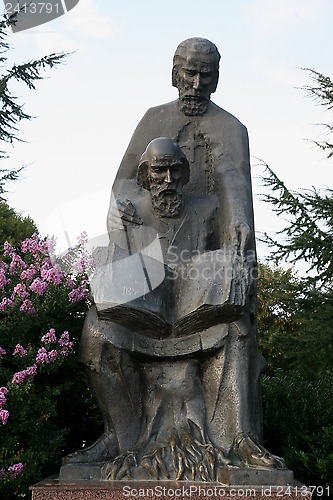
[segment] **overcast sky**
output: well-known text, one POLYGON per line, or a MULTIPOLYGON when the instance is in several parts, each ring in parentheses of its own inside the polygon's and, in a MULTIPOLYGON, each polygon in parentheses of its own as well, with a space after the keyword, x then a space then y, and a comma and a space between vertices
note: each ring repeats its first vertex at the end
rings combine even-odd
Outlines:
POLYGON ((258 199, 261 190, 257 158, 263 159, 292 188, 332 186, 332 163, 306 139, 325 139, 324 131, 316 124, 332 121, 332 116, 307 97, 299 87, 312 83, 301 67, 313 68, 333 78, 332 42, 333 0, 171 0, 164 2, 153 0, 80 0, 79 4, 67 14, 43 26, 11 35, 11 60, 17 63, 61 51, 75 51, 62 66, 47 72, 47 78, 37 84, 37 92, 28 91, 20 85, 13 89, 19 100, 36 119, 21 126, 21 137, 28 142, 13 147, 10 160, 3 164, 9 168, 28 164, 21 181, 10 186, 9 202, 17 210, 32 217, 43 234, 57 235, 60 251, 65 247, 64 231, 68 232, 71 243, 82 230, 86 230, 91 238, 105 233, 105 221, 113 178, 136 125, 147 108, 176 99, 178 93, 171 85, 171 69, 173 53, 179 42, 191 36, 204 36, 216 44, 222 56, 219 87, 212 100, 233 114, 247 126, 250 138, 255 207, 256 226, 258 231, 271 230, 278 226, 278 220, 258 199))

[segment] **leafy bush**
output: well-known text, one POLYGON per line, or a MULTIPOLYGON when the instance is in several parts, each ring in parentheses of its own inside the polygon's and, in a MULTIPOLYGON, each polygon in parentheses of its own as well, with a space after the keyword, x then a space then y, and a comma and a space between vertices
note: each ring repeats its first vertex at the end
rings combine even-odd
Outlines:
POLYGON ((258 332, 260 348, 268 364, 269 374, 273 375, 276 369, 282 369, 286 373, 296 370, 308 379, 316 379, 333 373, 333 338, 331 332, 331 326, 333 318, 333 291, 322 291, 308 285, 307 280, 296 276, 291 270, 259 263, 258 300, 258 332))
POLYGON ((91 394, 87 388, 75 358, 75 354, 82 328, 85 313, 89 305, 89 297, 87 259, 82 242, 72 254, 61 260, 51 259, 50 254, 52 245, 49 240, 41 240, 36 234, 22 242, 18 249, 5 242, 3 255, 0 265, 0 342, 1 346, 0 355, 0 498, 16 498, 28 495, 29 485, 59 470, 61 456, 82 447, 84 441, 96 438, 100 430, 94 421, 96 411, 91 394))
POLYGON ((263 377, 264 427, 267 448, 286 459, 288 467, 294 471, 297 480, 307 485, 320 485, 333 487, 333 401, 331 396, 333 379, 332 375, 319 380, 308 380, 297 372, 285 374, 282 371, 271 377, 263 377))

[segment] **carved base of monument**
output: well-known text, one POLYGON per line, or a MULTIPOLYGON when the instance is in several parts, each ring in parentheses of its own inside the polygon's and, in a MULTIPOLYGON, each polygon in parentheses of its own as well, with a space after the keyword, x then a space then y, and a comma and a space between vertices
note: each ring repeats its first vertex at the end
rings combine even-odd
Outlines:
POLYGON ((251 467, 231 467, 224 467, 220 469, 219 480, 220 482, 229 486, 236 485, 246 485, 259 486, 268 485, 281 486, 285 487, 294 484, 294 477, 293 472, 287 469, 267 469, 251 467))
MULTIPOLYGON (((285 469, 267 469, 251 467, 236 467, 228 466, 220 468, 218 476, 218 482, 228 486, 235 485, 244 485, 261 486, 268 485, 281 486, 285 487, 294 484, 294 477, 292 471, 285 469)), ((106 465, 103 463, 96 463, 92 464, 71 464, 63 465, 60 472, 59 479, 60 483, 70 483, 74 476, 78 481, 82 480, 97 481, 103 480, 105 475, 103 468, 106 465)), ((110 481, 117 484, 120 481, 110 481)), ((206 482, 203 484, 211 484, 206 482)), ((132 482, 127 483, 132 485, 132 482)))
MULTIPOLYGON (((32 495, 32 500, 114 500, 122 500, 129 498, 145 497, 153 500, 158 499, 187 499, 198 500, 204 498, 219 499, 224 498, 238 500, 244 500, 249 497, 258 500, 300 500, 311 499, 311 493, 305 486, 293 482, 289 485, 272 486, 268 484, 243 484, 238 484, 231 486, 216 482, 212 483, 179 481, 180 482, 168 481, 83 481, 70 482, 60 481, 56 478, 50 478, 31 487, 32 495)), ((286 473, 291 471, 280 471, 286 473)))

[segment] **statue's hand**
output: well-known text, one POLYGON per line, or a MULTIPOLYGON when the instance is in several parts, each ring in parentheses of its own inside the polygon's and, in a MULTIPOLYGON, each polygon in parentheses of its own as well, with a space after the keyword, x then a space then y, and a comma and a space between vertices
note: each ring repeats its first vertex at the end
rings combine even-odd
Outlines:
POLYGON ((111 229, 118 229, 122 230, 125 227, 139 227, 143 222, 141 218, 136 214, 136 210, 131 201, 127 199, 123 200, 116 200, 111 204, 108 216, 108 227, 111 229))
POLYGON ((249 245, 252 233, 250 226, 246 222, 234 221, 230 226, 231 242, 236 254, 241 257, 245 258, 249 245))
POLYGON ((250 291, 253 280, 252 269, 255 264, 255 258, 254 249, 252 249, 252 254, 249 252, 252 235, 252 231, 249 225, 243 222, 237 221, 230 225, 230 230, 233 259, 233 267, 234 277, 233 281, 234 291, 234 303, 241 305, 245 305, 250 291))

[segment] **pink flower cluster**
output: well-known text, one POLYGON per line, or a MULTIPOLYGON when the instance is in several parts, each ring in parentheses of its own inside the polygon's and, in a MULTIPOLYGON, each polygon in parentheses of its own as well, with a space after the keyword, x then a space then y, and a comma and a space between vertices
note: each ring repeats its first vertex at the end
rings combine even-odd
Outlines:
POLYGON ((13 354, 14 356, 25 357, 27 354, 27 350, 22 347, 21 344, 17 344, 14 350, 13 354))
MULTIPOLYGON (((28 379, 33 379, 37 373, 38 369, 38 365, 55 363, 54 362, 58 359, 62 360, 72 352, 74 344, 70 339, 68 331, 65 331, 58 339, 54 328, 50 328, 48 332, 41 337, 41 342, 45 345, 38 349, 33 364, 25 369, 14 373, 11 383, 16 385, 20 385, 28 379)), ((9 390, 5 387, 0 387, 0 422, 4 425, 7 423, 9 412, 3 409, 3 407, 7 401, 6 396, 9 390)), ((24 357, 28 356, 28 351, 21 344, 17 344, 13 352, 14 356, 24 357)), ((6 353, 6 351, 0 347, 0 360, 6 353)))
POLYGON ((32 264, 24 270, 22 272, 20 276, 21 279, 24 280, 32 281, 34 277, 37 273, 37 268, 35 264, 32 264))
POLYGON ((58 341, 58 343, 62 348, 60 352, 61 355, 64 356, 68 356, 68 354, 72 351, 74 343, 69 339, 69 334, 66 330, 61 336, 58 341))
POLYGON ((28 298, 29 296, 29 294, 26 289, 26 285, 22 283, 18 283, 14 288, 12 293, 11 296, 11 300, 15 300, 16 295, 17 296, 24 300, 28 298))
POLYGON ((22 463, 16 463, 8 468, 8 473, 10 473, 14 479, 15 478, 22 472, 24 467, 22 463))
MULTIPOLYGON (((54 328, 51 328, 48 332, 41 337, 41 342, 45 345, 49 347, 49 351, 45 346, 39 348, 36 355, 34 364, 21 371, 14 373, 11 383, 20 385, 25 381, 27 377, 34 377, 37 372, 37 364, 49 364, 54 362, 59 358, 63 358, 69 355, 73 351, 74 342, 70 341, 69 334, 66 330, 57 340, 57 337, 54 328), (50 348, 52 343, 54 348, 50 348)), ((23 357, 27 355, 27 350, 23 348, 20 344, 17 344, 13 353, 13 355, 17 355, 23 357)))
POLYGON ((48 351, 43 347, 38 350, 38 352, 36 358, 36 362, 42 364, 46 364, 54 362, 57 359, 58 355, 58 351, 54 349, 50 351, 48 351))
POLYGON ((9 270, 10 270, 10 274, 13 275, 20 274, 22 270, 26 269, 27 265, 23 260, 18 254, 12 253, 11 256, 11 260, 9 270))
POLYGON ((41 240, 37 233, 34 233, 31 237, 24 240, 21 244, 21 250, 23 254, 31 253, 36 260, 40 260, 44 256, 48 256, 53 252, 55 245, 54 239, 49 239, 41 240))
POLYGON ((57 342, 57 338, 55 333, 55 329, 54 328, 50 328, 50 330, 45 334, 41 337, 41 342, 45 344, 50 344, 55 343, 57 342))
POLYGON ((13 300, 6 297, 3 297, 1 301, 0 302, 0 309, 1 311, 5 311, 8 308, 12 307, 14 303, 14 301, 13 300))
MULTIPOLYGON (((0 321, 1 316, 19 312, 32 315, 43 309, 45 300, 48 301, 50 296, 48 289, 52 294, 55 287, 59 287, 67 295, 69 303, 76 303, 89 300, 89 290, 88 273, 93 263, 89 254, 82 247, 87 241, 87 236, 84 232, 79 239, 79 245, 63 259, 53 257, 54 245, 54 240, 42 239, 36 234, 22 242, 20 248, 15 248, 9 242, 4 243, 3 259, 0 255, 0 321)), ((22 358, 21 362, 26 361, 26 368, 16 372, 13 376, 7 387, 0 387, 0 424, 5 425, 10 415, 5 406, 12 390, 18 390, 18 386, 32 381, 37 374, 43 372, 44 366, 61 362, 73 351, 73 345, 68 332, 64 331, 58 338, 55 329, 51 328, 41 338, 41 345, 27 349, 19 343, 15 347, 12 355, 17 358, 22 358)), ((16 463, 6 469, 0 469, 0 476, 15 478, 23 471, 23 463, 16 463)), ((6 350, 0 347, 0 360, 7 354, 6 350)))
POLYGON ((64 277, 64 273, 62 272, 60 267, 59 264, 52 264, 51 260, 49 259, 45 259, 41 267, 41 278, 47 283, 52 283, 56 285, 60 285, 61 284, 64 277))
POLYGON ((12 384, 16 384, 20 385, 21 384, 29 377, 33 377, 36 375, 37 371, 37 366, 35 363, 34 365, 27 367, 25 370, 17 372, 13 375, 12 382, 12 384))
POLYGON ((30 290, 37 294, 37 295, 42 296, 44 295, 48 287, 48 283, 47 281, 43 281, 41 278, 37 277, 32 282, 30 286, 30 290))
POLYGON ((22 463, 16 463, 8 468, 7 470, 3 468, 1 469, 0 470, 0 477, 2 477, 6 475, 10 475, 13 479, 17 477, 18 475, 22 473, 24 467, 22 463))
POLYGON ((9 412, 8 410, 4 410, 3 407, 6 403, 7 402, 6 395, 8 393, 8 389, 5 387, 0 387, 0 422, 4 425, 7 423, 9 412))
POLYGON ((94 270, 96 265, 95 260, 87 249, 86 245, 88 241, 88 236, 86 232, 82 232, 77 238, 78 244, 77 246, 70 249, 63 258, 64 263, 66 264, 67 268, 70 268, 73 275, 79 275, 86 274, 87 276, 91 276, 94 270))
POLYGON ((68 293, 69 301, 75 303, 88 299, 89 295, 89 286, 87 281, 82 280, 82 284, 80 285, 76 288, 74 288, 68 293))
POLYGON ((37 364, 38 363, 44 364, 53 362, 59 357, 57 356, 66 357, 72 352, 74 343, 70 340, 68 331, 66 331, 62 334, 58 340, 55 333, 55 331, 52 327, 46 334, 42 336, 41 341, 46 345, 57 344, 61 347, 60 351, 55 348, 48 351, 45 347, 41 347, 38 351, 36 359, 37 364))
POLYGON ((1 408, 0 411, 0 422, 4 425, 6 424, 9 416, 9 411, 7 410, 5 410, 1 408))
POLYGON ((68 298, 70 302, 75 303, 87 300, 89 296, 89 284, 86 274, 91 268, 93 262, 89 254, 83 247, 87 240, 86 232, 79 236, 79 246, 75 251, 71 252, 63 259, 65 267, 70 271, 66 273, 62 270, 61 265, 51 254, 54 248, 54 241, 49 239, 41 240, 37 234, 24 240, 21 244, 20 252, 7 242, 4 243, 4 257, 9 259, 9 263, 0 260, 0 306, 0 312, 8 312, 16 306, 23 312, 30 315, 36 313, 36 298, 44 296, 50 286, 65 286, 68 290, 68 298))
POLYGON ((10 280, 6 275, 6 271, 7 273, 8 266, 5 262, 1 261, 0 262, 0 289, 4 290, 5 284, 6 286, 9 282, 10 284, 10 280))

